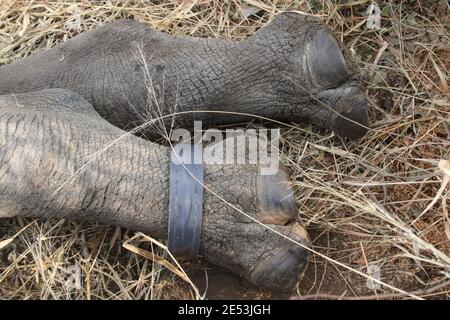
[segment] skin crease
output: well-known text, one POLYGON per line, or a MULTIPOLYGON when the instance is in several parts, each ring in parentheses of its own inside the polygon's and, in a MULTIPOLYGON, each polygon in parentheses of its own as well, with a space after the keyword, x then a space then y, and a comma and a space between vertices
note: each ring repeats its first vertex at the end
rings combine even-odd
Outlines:
MULTIPOLYGON (((52 217, 87 220, 139 230, 161 239, 166 239, 167 235, 169 196, 169 149, 125 132, 103 119, 85 99, 74 93, 61 89, 50 89, 36 92, 0 96, 0 189, 1 217, 28 216, 47 218, 52 217)), ((200 254, 210 261, 239 274, 257 285, 274 290, 292 290, 306 266, 308 253, 305 249, 287 240, 252 221, 216 197, 213 193, 205 191, 204 197, 202 233, 200 254)), ((258 165, 205 165, 204 180, 206 190, 211 190, 239 209, 260 221, 271 221, 270 226, 285 235, 308 247, 309 241, 306 231, 297 223, 288 223, 297 213, 290 198, 286 206, 286 193, 291 191, 287 186, 287 176, 281 171, 278 179, 273 177, 269 186, 261 185, 258 165), (260 193, 272 195, 271 207, 265 201, 266 197, 258 197, 260 193), (280 193, 280 188, 286 188, 285 194, 280 193)))
MULTIPOLYGON (((365 98, 356 78, 353 63, 344 57, 343 51, 329 29, 317 20, 295 13, 281 13, 266 26, 244 41, 173 36, 152 29, 143 24, 130 20, 120 20, 82 34, 51 49, 31 56, 21 61, 0 67, 0 94, 27 92, 50 88, 64 88, 80 94, 90 102, 101 116, 120 128, 129 128, 151 118, 176 112, 221 111, 247 113, 286 122, 309 122, 351 138, 358 138, 365 134, 368 122, 365 98)), ((202 120, 205 128, 221 124, 244 122, 254 118, 237 115, 199 112, 175 117, 175 126, 192 127, 192 119, 202 120)), ((172 118, 166 124, 171 124, 172 118)))

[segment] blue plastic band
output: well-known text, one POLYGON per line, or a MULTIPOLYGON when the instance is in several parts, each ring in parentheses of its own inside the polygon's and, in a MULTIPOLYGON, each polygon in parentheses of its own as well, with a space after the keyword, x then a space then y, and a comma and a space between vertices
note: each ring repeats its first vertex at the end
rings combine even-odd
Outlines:
POLYGON ((171 154, 170 169, 170 202, 168 232, 168 248, 171 253, 177 257, 190 258, 196 257, 199 253, 200 247, 202 218, 203 208, 203 174, 204 170, 201 145, 193 144, 179 144, 174 147, 171 154))

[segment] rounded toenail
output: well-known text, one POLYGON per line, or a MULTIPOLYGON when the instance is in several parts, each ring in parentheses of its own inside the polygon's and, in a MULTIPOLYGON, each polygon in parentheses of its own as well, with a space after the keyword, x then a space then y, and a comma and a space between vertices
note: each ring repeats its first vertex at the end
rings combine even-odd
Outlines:
POLYGON ((308 260, 309 252, 305 247, 310 247, 310 241, 305 229, 295 222, 294 225, 282 227, 291 229, 286 235, 296 242, 284 239, 274 248, 272 252, 260 260, 252 271, 250 276, 253 282, 263 287, 269 287, 273 290, 282 291, 288 291, 293 289, 303 276, 308 260))
POLYGON ((336 108, 337 113, 332 116, 332 121, 331 125, 332 129, 338 133, 351 138, 361 138, 367 131, 368 121, 367 104, 366 100, 362 92, 358 92, 350 95, 339 100, 339 104, 336 108))
POLYGON ((297 212, 295 202, 294 193, 285 171, 281 167, 275 175, 259 175, 257 179, 257 186, 259 210, 260 213, 258 218, 262 223, 279 224, 283 224, 296 216, 297 212))
POLYGON ((326 88, 331 87, 335 87, 343 83, 349 79, 350 75, 342 50, 332 33, 328 30, 320 30, 309 43, 307 48, 307 57, 308 67, 312 82, 317 86, 326 88))

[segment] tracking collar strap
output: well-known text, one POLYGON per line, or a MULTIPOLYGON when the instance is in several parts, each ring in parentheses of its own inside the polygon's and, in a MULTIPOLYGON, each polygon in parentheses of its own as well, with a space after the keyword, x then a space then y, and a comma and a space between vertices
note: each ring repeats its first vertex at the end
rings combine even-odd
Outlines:
POLYGON ((168 248, 171 253, 177 257, 190 258, 196 257, 199 253, 200 247, 202 218, 203 208, 203 182, 204 168, 202 154, 202 147, 198 144, 179 144, 174 146, 171 153, 170 166, 170 202, 168 232, 168 248))

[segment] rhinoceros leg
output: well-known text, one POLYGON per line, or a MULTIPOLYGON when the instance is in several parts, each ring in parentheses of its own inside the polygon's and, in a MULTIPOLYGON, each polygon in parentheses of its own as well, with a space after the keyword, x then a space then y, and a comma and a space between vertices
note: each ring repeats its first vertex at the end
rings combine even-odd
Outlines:
POLYGON ((279 15, 269 24, 244 41, 235 42, 230 40, 172 36, 152 29, 140 23, 130 20, 117 21, 80 35, 49 50, 35 54, 19 62, 0 67, 0 94, 25 92, 49 88, 64 88, 78 93, 87 99, 102 116, 113 124, 122 128, 138 124, 145 118, 177 112, 188 112, 175 118, 175 124, 184 127, 191 126, 193 119, 202 120, 205 126, 246 121, 252 117, 235 114, 236 112, 252 114, 277 120, 291 122, 305 121, 353 138, 360 137, 366 132, 367 120, 366 102, 355 75, 353 63, 344 57, 343 51, 329 29, 319 21, 297 14, 285 13, 279 15), (229 113, 219 115, 206 112, 218 110, 229 113))
MULTIPOLYGON (((112 125, 101 117, 83 97, 62 89, 50 89, 32 93, 0 95, 0 217, 29 216, 46 218, 52 217, 91 220, 144 231, 153 236, 163 239, 167 238, 169 197, 169 149, 125 132, 112 125)), ((206 190, 204 195, 202 232, 200 254, 211 262, 232 270, 256 284, 270 289, 289 290, 293 288, 306 265, 309 240, 305 230, 297 223, 288 222, 297 214, 286 176, 282 171, 272 179, 270 185, 262 183, 265 178, 261 176, 257 165, 205 165, 204 180, 206 190), (242 211, 261 222, 268 222, 270 227, 301 244, 300 246, 273 232, 243 215, 242 211), (220 195, 224 200, 219 199, 214 193, 220 195)))

